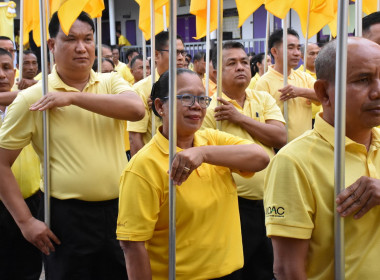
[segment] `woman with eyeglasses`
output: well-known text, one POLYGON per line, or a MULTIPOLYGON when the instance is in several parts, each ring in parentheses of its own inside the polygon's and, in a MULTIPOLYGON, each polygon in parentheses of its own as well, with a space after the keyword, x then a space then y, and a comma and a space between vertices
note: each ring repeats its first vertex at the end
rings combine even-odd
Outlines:
MULTIPOLYGON (((267 166, 269 159, 264 150, 251 142, 220 131, 212 130, 199 130, 211 99, 207 97, 201 80, 197 74, 187 69, 177 69, 177 153, 171 167, 171 177, 176 185, 176 279, 233 279, 231 273, 243 266, 243 257, 236 187, 230 172, 236 172, 244 176, 252 176, 254 172, 259 171, 267 166)), ((169 173, 169 106, 168 102, 169 82, 169 75, 166 71, 156 83, 152 90, 153 109, 155 114, 161 117, 163 123, 152 140, 133 157, 122 174, 120 183, 119 210, 117 234, 124 252, 129 280, 168 279, 168 243, 169 215, 168 211, 169 173)))

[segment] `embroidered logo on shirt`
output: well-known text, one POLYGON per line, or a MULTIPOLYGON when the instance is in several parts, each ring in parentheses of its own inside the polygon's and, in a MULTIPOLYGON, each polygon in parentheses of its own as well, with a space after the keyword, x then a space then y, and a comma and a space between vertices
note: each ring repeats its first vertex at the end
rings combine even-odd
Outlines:
POLYGON ((266 217, 284 217, 285 212, 285 208, 280 206, 276 207, 277 206, 270 206, 265 209, 265 210, 266 217))

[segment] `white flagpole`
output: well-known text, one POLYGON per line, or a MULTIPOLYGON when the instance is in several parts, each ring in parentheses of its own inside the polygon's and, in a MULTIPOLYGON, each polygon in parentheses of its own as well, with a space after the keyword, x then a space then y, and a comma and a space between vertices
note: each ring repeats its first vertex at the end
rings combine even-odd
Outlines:
POLYGON ((348 12, 348 1, 339 1, 338 6, 337 46, 335 90, 335 125, 334 174, 335 193, 334 202, 334 233, 335 279, 345 280, 345 266, 344 243, 344 219, 340 217, 339 213, 335 210, 337 206, 335 202, 336 201, 336 197, 345 187, 345 143, 346 97, 347 62, 347 34, 348 12))
MULTIPOLYGON (((151 76, 152 80, 151 80, 153 88, 153 86, 156 80, 155 69, 155 20, 155 9, 154 0, 150 0, 151 6, 150 5, 151 24, 151 76)), ((156 131, 155 116, 152 111, 151 122, 152 122, 151 133, 152 137, 154 136, 156 131)))
MULTIPOLYGON (((177 68, 176 64, 177 54, 176 44, 177 40, 177 24, 176 20, 177 14, 177 0, 170 0, 170 17, 171 25, 170 23, 169 42, 170 45, 169 50, 169 160, 169 170, 170 170, 176 153, 177 139, 177 129, 176 114, 177 110, 176 108, 177 100, 176 96, 177 88, 177 68)), ((173 280, 176 279, 176 187, 174 184, 172 178, 169 181, 169 280, 173 280)))

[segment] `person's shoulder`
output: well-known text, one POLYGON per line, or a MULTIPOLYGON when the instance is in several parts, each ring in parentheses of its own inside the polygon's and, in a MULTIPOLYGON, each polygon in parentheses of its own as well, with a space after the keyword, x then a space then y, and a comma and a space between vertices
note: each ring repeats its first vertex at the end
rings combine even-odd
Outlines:
POLYGON ((269 99, 273 99, 273 97, 268 92, 263 90, 249 89, 247 87, 246 92, 246 94, 248 98, 252 98, 256 99, 260 101, 263 101, 269 98, 269 99))
POLYGON ((151 92, 151 86, 152 88, 151 81, 151 75, 137 82, 133 85, 133 89, 139 92, 143 92, 146 97, 150 96, 151 92))

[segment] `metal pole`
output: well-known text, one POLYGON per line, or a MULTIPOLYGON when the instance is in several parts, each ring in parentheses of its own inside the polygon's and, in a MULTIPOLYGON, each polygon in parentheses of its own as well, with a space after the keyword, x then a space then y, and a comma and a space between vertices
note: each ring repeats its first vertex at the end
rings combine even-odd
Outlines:
MULTIPOLYGON (((223 33, 223 0, 218 0, 217 15, 218 28, 217 35, 217 97, 222 97, 222 64, 221 66, 222 60, 222 55, 223 33)), ((217 128, 218 130, 222 130, 222 126, 221 121, 217 121, 217 128)), ((222 103, 218 102, 218 106, 222 105, 220 104, 222 103)))
MULTIPOLYGON (((283 20, 283 72, 284 88, 287 84, 288 80, 288 70, 287 45, 287 41, 288 17, 288 13, 285 18, 283 20)), ((284 101, 283 108, 284 114, 284 118, 286 122, 286 128, 288 132, 288 101, 284 101)))
POLYGON ((211 18, 210 12, 211 0, 207 0, 207 16, 206 35, 206 68, 205 87, 206 95, 209 96, 209 78, 210 70, 209 72, 210 56, 210 16, 211 18))
POLYGON ((97 58, 98 66, 98 73, 101 73, 102 71, 102 22, 101 17, 98 17, 97 20, 97 42, 98 54, 97 58))
POLYGON ((24 0, 21 0, 20 3, 20 20, 19 47, 19 64, 18 62, 19 68, 19 81, 23 80, 22 79, 23 73, 23 57, 24 47, 23 43, 24 37, 24 27, 23 29, 24 21, 24 0))
MULTIPOLYGON (((339 1, 338 4, 337 46, 336 47, 337 52, 336 61, 335 97, 335 126, 334 173, 335 192, 334 203, 334 209, 337 207, 336 202, 336 197, 345 187, 345 140, 346 102, 346 90, 347 68, 347 34, 348 12, 348 1, 339 1)), ((344 219, 340 217, 339 213, 335 210, 334 211, 334 227, 335 261, 335 279, 345 280, 345 266, 344 243, 344 219)))
MULTIPOLYGON (((44 170, 43 174, 44 180, 44 216, 45 222, 50 229, 50 164, 49 131, 49 110, 45 110, 43 113, 43 127, 44 159, 44 170)), ((39 0, 40 16, 41 49, 42 83, 42 90, 43 96, 47 95, 48 91, 48 74, 47 57, 46 18, 46 11, 45 0, 39 0)))
POLYGON ((377 11, 380 11, 380 0, 378 0, 377 3, 377 11))
POLYGON ((163 23, 164 31, 167 31, 168 30, 166 18, 166 5, 164 5, 163 8, 163 23))
MULTIPOLYGON (((53 68, 54 63, 54 59, 53 54, 50 50, 48 50, 49 54, 49 57, 50 67, 48 67, 50 71, 51 72, 53 68)), ((47 13, 48 17, 48 21, 50 24, 51 15, 50 6, 50 2, 48 1, 46 1, 47 13)))
POLYGON ((360 37, 362 37, 362 0, 356 0, 355 3, 355 36, 360 37))
MULTIPOLYGON (((170 0, 170 20, 171 22, 169 36, 169 45, 170 43, 169 52, 169 95, 169 171, 175 157, 177 142, 177 129, 176 114, 177 110, 176 108, 177 102, 176 93, 177 85, 176 66, 177 52, 176 48, 177 36, 177 24, 176 20, 177 12, 177 0, 170 0)), ((169 185, 169 280, 173 280, 176 279, 176 187, 170 178, 169 185)))
POLYGON ((116 36, 115 19, 115 15, 114 0, 108 0, 109 8, 109 16, 110 34, 110 40, 111 46, 116 45, 116 36))
POLYGON ((146 47, 146 43, 143 33, 142 35, 142 45, 143 59, 144 63, 143 64, 143 77, 146 78, 146 64, 147 58, 146 47))
POLYGON ((307 23, 306 36, 305 40, 304 53, 304 72, 306 72, 306 65, 308 45, 309 30, 310 16, 310 1, 312 0, 309 0, 308 2, 308 6, 307 23))
MULTIPOLYGON (((154 0, 150 0, 150 4, 151 26, 151 76, 152 88, 154 84, 156 79, 155 70, 155 9, 154 0)), ((156 131, 155 116, 152 111, 151 121, 152 125, 151 131, 152 139, 155 134, 156 131)))
POLYGON ((267 60, 267 56, 269 52, 268 48, 268 44, 270 28, 270 15, 269 11, 267 11, 266 22, 266 31, 265 46, 264 50, 265 54, 264 59, 264 73, 267 72, 268 66, 267 60))

